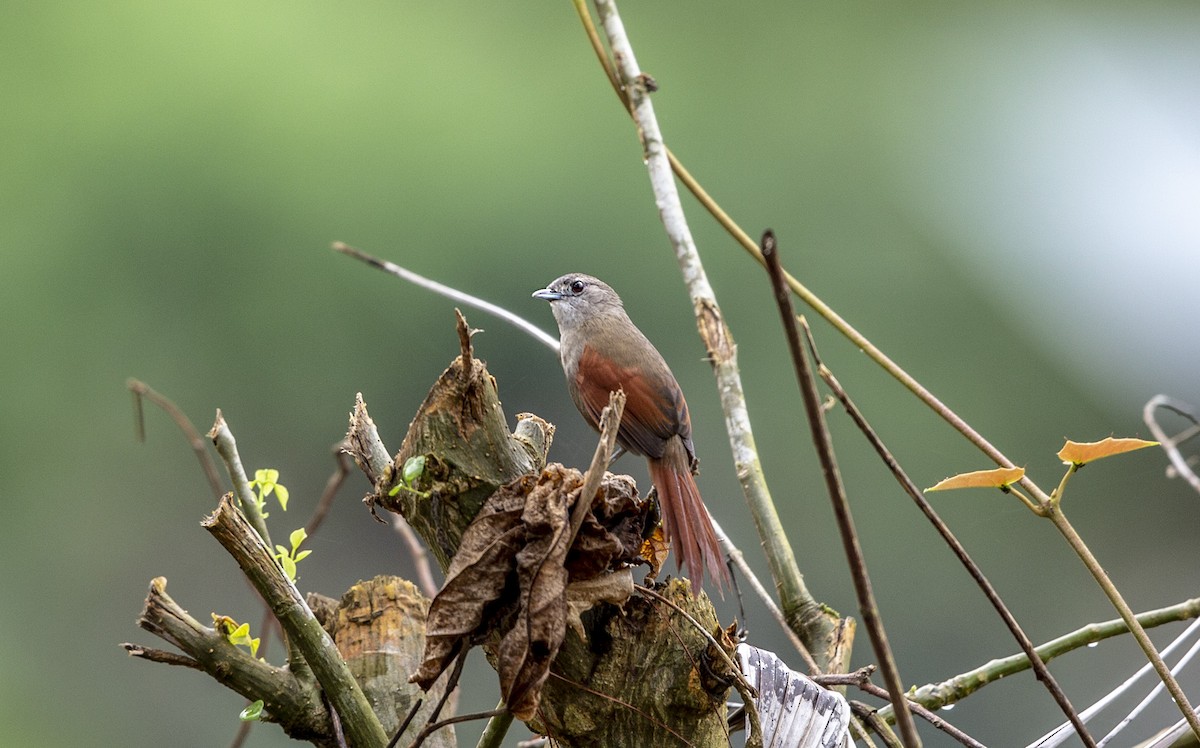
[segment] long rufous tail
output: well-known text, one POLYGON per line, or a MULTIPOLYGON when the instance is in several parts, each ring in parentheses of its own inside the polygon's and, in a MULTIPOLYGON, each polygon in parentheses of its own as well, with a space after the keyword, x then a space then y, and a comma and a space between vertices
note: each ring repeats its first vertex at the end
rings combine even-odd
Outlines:
POLYGON ((660 502, 665 534, 675 551, 678 564, 685 566, 694 579, 694 591, 697 595, 703 584, 706 571, 717 583, 719 591, 728 581, 728 571, 722 561, 723 556, 710 518, 690 470, 689 462, 683 443, 677 436, 668 441, 662 459, 648 459, 649 471, 660 502))

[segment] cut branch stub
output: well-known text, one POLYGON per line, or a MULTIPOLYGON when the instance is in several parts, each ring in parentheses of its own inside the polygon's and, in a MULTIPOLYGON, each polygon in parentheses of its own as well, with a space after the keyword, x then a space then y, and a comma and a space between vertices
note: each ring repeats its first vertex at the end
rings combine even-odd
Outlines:
MULTIPOLYGON (((425 624, 429 601, 412 583, 394 576, 378 576, 371 580, 357 583, 345 593, 325 626, 374 709, 386 734, 393 735, 416 701, 423 696, 421 690, 409 682, 409 677, 421 662, 425 640, 425 624)), ((453 727, 448 727, 429 736, 424 744, 429 748, 452 748, 456 743, 453 727)), ((442 694, 444 682, 435 683, 417 714, 417 724, 423 724, 442 694)))
POLYGON ((456 358, 432 387, 410 425, 403 444, 391 467, 376 480, 376 490, 370 500, 403 515, 428 544, 444 571, 460 544, 462 533, 494 490, 522 475, 541 470, 553 431, 543 429, 541 438, 531 438, 529 430, 537 431, 541 419, 521 421, 525 433, 518 439, 509 432, 495 381, 481 360, 456 358), (404 485, 400 478, 408 458, 426 456, 424 473, 410 485, 404 485))

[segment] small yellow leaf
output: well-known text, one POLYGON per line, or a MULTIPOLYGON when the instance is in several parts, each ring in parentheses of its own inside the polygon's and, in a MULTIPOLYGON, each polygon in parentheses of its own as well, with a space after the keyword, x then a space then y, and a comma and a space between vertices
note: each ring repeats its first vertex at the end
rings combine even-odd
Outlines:
POLYGON ((925 491, 931 491, 948 490, 966 488, 1004 488, 1021 479, 1025 473, 1024 468, 997 468, 997 469, 977 471, 959 474, 945 479, 925 491))
POLYGON ((1069 440, 1056 455, 1066 464, 1080 466, 1089 462, 1115 455, 1153 446, 1157 446, 1159 442, 1142 440, 1137 438, 1117 438, 1109 437, 1100 441, 1088 443, 1079 443, 1069 440))

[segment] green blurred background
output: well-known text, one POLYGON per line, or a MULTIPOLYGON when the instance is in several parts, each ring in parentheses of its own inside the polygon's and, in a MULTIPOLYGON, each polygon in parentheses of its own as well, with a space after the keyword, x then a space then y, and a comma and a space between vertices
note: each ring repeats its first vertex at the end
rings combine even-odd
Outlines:
MULTIPOLYGON (((163 3, 114 0, 103 3, 9 3, 0 30, 0 182, 2 354, 0 675, 0 728, 8 745, 226 746, 244 702, 197 673, 130 660, 119 642, 159 643, 134 625, 149 579, 165 574, 171 594, 201 620, 214 611, 257 622, 260 611, 230 561, 197 523, 213 504, 192 453, 165 415, 148 410, 148 442, 135 443, 126 377, 139 377, 175 399, 203 431, 222 407, 249 468, 275 466, 292 492, 292 511, 271 516, 279 533, 303 523, 321 490, 356 391, 361 391, 393 450, 428 386, 456 353, 451 304, 328 250, 341 239, 553 326, 548 309, 528 294, 565 270, 592 271, 620 290, 633 317, 660 346, 689 394, 708 505, 765 575, 732 469, 716 394, 673 258, 658 222, 632 127, 605 83, 570 3, 163 3)), ((626 2, 623 13, 642 65, 662 86, 654 99, 669 145, 751 234, 772 226, 792 271, 1048 487, 1062 474, 1053 455, 1064 439, 1146 434, 1140 406, 1159 391, 1199 403, 1196 282, 1200 277, 1200 7, 1190 3, 768 4, 626 2)), ((973 587, 839 412, 832 423, 883 614, 907 682, 939 680, 1016 649, 973 587)), ((763 273, 689 200, 694 234, 739 348, 761 455, 796 555, 816 596, 847 614, 856 607, 763 273)), ((1137 610, 1197 596, 1196 496, 1165 475, 1163 454, 1149 450, 1084 471, 1072 484, 1067 509, 1137 610)), ((1115 614, 1052 530, 1006 497, 979 492, 935 499, 1037 642, 1115 614)), ((821 322, 815 326, 823 354, 920 486, 989 464, 821 322)), ((595 442, 567 400, 557 361, 545 348, 496 320, 467 312, 510 415, 532 410, 560 424, 553 458, 581 465, 595 442)), ((361 577, 411 571, 401 544, 358 503, 366 481, 353 477, 302 567, 302 587, 336 595, 361 577)), ((1025 674, 992 686, 945 716, 990 745, 1024 745, 1061 720, 1045 693, 1025 674)), ((1058 660, 1053 667, 1077 706, 1089 704, 1142 663, 1134 645, 1125 638, 1058 660)), ((477 657, 462 711, 491 708, 496 680, 477 657)), ((790 653, 759 606, 747 605, 752 643, 790 653)), ((256 727, 249 746, 284 745, 278 728, 256 727)), ((1141 735, 1176 715, 1164 706, 1137 724, 1141 735)), ((856 665, 872 661, 865 634, 856 645, 856 665)), ((1161 645, 1178 624, 1152 634, 1161 645)))

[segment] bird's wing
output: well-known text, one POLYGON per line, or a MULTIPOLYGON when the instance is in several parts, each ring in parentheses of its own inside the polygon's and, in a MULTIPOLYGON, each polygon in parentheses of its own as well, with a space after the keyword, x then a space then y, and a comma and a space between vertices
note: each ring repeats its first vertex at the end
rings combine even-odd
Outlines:
POLYGON ((590 346, 585 344, 575 375, 575 382, 578 394, 577 405, 594 427, 598 423, 602 409, 608 405, 610 393, 619 389, 624 391, 627 399, 617 439, 629 452, 656 459, 661 458, 666 440, 679 434, 691 452, 690 420, 687 405, 676 381, 656 381, 635 373, 632 367, 622 367, 590 346))

